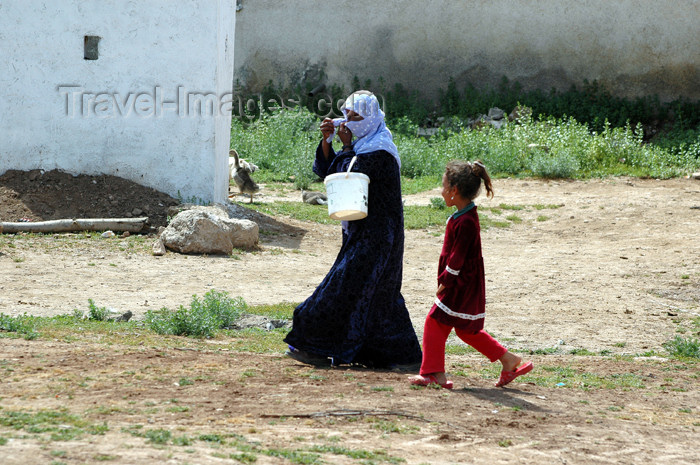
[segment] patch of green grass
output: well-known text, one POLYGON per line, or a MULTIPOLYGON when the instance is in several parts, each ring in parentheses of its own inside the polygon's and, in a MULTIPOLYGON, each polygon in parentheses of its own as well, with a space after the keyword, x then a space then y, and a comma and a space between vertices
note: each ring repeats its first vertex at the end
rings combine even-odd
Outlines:
POLYGON ((521 205, 511 205, 502 203, 498 205, 500 209, 505 210, 518 211, 525 210, 526 207, 521 205))
POLYGON ((371 390, 375 392, 393 392, 394 390, 395 389, 391 386, 376 386, 371 388, 371 390))
POLYGON ((246 313, 265 316, 274 319, 283 319, 292 320, 294 310, 299 304, 297 303, 283 302, 277 304, 252 306, 247 309, 246 313))
POLYGON ((191 438, 186 435, 181 435, 183 436, 177 436, 172 438, 172 443, 177 446, 189 446, 193 444, 195 440, 191 438))
POLYGON ((273 449, 267 449, 262 451, 263 454, 272 457, 282 458, 287 460, 293 464, 302 465, 312 465, 321 464, 322 462, 320 455, 316 453, 312 453, 301 450, 273 449))
POLYGON ((282 340, 289 330, 286 328, 281 328, 270 330, 266 330, 259 328, 249 328, 247 329, 234 331, 228 330, 222 333, 230 339, 232 350, 255 353, 281 353, 285 351, 288 346, 282 340))
POLYGON ((535 221, 542 222, 549 220, 549 217, 548 217, 544 215, 538 215, 535 221))
POLYGON ((523 219, 518 216, 513 214, 514 215, 510 215, 506 216, 506 219, 516 224, 522 223, 523 219))
POLYGON ((663 344, 663 346, 673 358, 700 358, 700 341, 693 338, 683 338, 677 335, 675 338, 663 344))
POLYGON ((328 214, 328 210, 327 206, 321 205, 311 205, 301 202, 294 202, 278 201, 264 204, 251 204, 243 203, 241 206, 272 216, 284 216, 303 221, 309 221, 324 224, 339 224, 339 222, 330 218, 328 214))
POLYGON ((389 420, 381 418, 367 418, 366 421, 372 425, 372 428, 376 429, 385 433, 410 434, 420 431, 420 427, 413 425, 404 425, 397 421, 389 420))
POLYGON ((576 348, 571 350, 568 352, 572 355, 587 356, 597 355, 595 353, 583 348, 576 348))
POLYGON ((0 312, 0 335, 3 331, 11 333, 15 333, 24 337, 25 339, 30 340, 36 339, 39 335, 35 330, 35 326, 36 318, 28 315, 23 315, 14 317, 0 312))
POLYGON ((0 446, 6 445, 8 443, 8 439, 2 436, 0 436, 0 446))
POLYGON ((196 295, 193 296, 189 308, 181 306, 175 312, 163 307, 160 311, 147 311, 145 318, 146 324, 152 330, 159 334, 212 338, 220 329, 230 326, 248 307, 242 298, 231 298, 226 292, 211 290, 205 294, 203 299, 199 299, 196 295))
MULTIPOLYGON (((571 367, 563 366, 546 366, 541 366, 530 374, 522 377, 523 381, 532 382, 539 386, 552 387, 561 387, 583 389, 610 389, 631 388, 640 389, 644 388, 643 380, 638 375, 631 373, 627 373, 604 375, 599 375, 595 373, 583 371, 571 367)), ((490 378, 496 376, 495 370, 490 370, 484 376, 490 378)))
POLYGON ((378 450, 372 451, 351 449, 346 447, 327 445, 317 445, 308 449, 312 452, 315 452, 323 454, 329 453, 335 455, 342 455, 357 460, 363 460, 363 463, 367 463, 369 464, 378 462, 401 463, 405 462, 405 460, 397 457, 393 457, 383 450, 378 450))
POLYGON ((168 430, 162 429, 153 429, 153 430, 144 431, 143 435, 150 443, 155 444, 161 444, 161 445, 169 443, 172 437, 172 433, 168 430))
POLYGON ((78 439, 87 432, 90 434, 104 434, 104 427, 93 425, 78 415, 70 414, 67 409, 47 410, 40 410, 35 412, 19 410, 17 411, 4 409, 0 411, 0 425, 8 427, 16 430, 23 430, 28 433, 33 434, 48 434, 51 440, 58 441, 66 441, 78 439))
POLYGON ((233 453, 229 455, 229 459, 230 458, 244 464, 253 463, 257 462, 257 457, 256 455, 251 453, 244 452, 242 453, 233 453))
POLYGON ((555 354, 559 352, 559 349, 556 347, 549 347, 547 348, 543 348, 533 349, 528 352, 532 355, 550 355, 555 354))
POLYGON ((443 198, 441 197, 434 197, 430 199, 430 204, 431 208, 442 210, 446 208, 446 204, 443 198))
POLYGON ((432 227, 444 227, 449 216, 453 213, 453 209, 437 209, 430 206, 406 205, 408 206, 404 206, 404 224, 406 229, 424 229, 432 227))
POLYGON ((536 210, 553 209, 557 209, 562 207, 564 205, 548 204, 534 204, 532 207, 536 210))
POLYGON ((477 352, 476 350, 470 346, 466 344, 446 344, 445 353, 449 355, 464 355, 477 352))
MULTIPOLYGON (((437 181, 442 174, 445 164, 452 159, 472 160, 479 157, 486 165, 493 177, 506 175, 578 178, 597 176, 624 175, 669 178, 700 169, 700 143, 696 129, 668 145, 646 143, 642 126, 621 125, 613 128, 604 118, 596 118, 594 133, 588 124, 576 121, 573 117, 525 117, 498 130, 470 131, 459 130, 461 124, 456 124, 456 131, 446 131, 428 140, 415 136, 415 125, 398 116, 389 123, 397 125, 394 139, 402 159, 401 175, 413 179, 430 175, 437 181)), ((231 132, 237 150, 245 157, 252 157, 260 169, 257 179, 294 182, 297 187, 309 186, 317 177, 312 173, 310 160, 318 143, 318 118, 306 109, 264 113, 252 121, 233 117, 231 132)), ((539 98, 525 104, 531 107, 544 99, 539 98)), ((413 192, 413 188, 406 182, 406 192, 413 192)), ((548 113, 536 110, 535 115, 548 113)), ((425 186, 419 186, 416 191, 424 190, 425 186)))
POLYGON ((101 423, 103 424, 94 424, 90 425, 87 427, 87 431, 92 435, 105 435, 109 430, 109 428, 106 422, 101 423))
MULTIPOLYGON (((287 216, 297 220, 308 221, 324 224, 338 224, 336 220, 329 219, 327 208, 320 206, 314 206, 298 202, 274 202, 266 204, 242 205, 248 208, 273 216, 278 215, 287 216)), ((404 229, 425 229, 435 227, 444 227, 448 217, 453 213, 454 209, 436 208, 431 204, 431 206, 408 205, 404 207, 404 229)), ((492 221, 485 215, 480 215, 481 229, 486 230, 490 227, 509 227, 511 223, 492 221)))
POLYGON ((203 434, 198 437, 199 440, 212 443, 221 444, 225 444, 226 442, 225 438, 222 436, 223 435, 210 433, 211 434, 203 434))
POLYGON ((402 177, 401 183, 402 191, 402 195, 410 195, 438 188, 442 186, 442 172, 438 175, 434 175, 420 176, 413 178, 402 177))

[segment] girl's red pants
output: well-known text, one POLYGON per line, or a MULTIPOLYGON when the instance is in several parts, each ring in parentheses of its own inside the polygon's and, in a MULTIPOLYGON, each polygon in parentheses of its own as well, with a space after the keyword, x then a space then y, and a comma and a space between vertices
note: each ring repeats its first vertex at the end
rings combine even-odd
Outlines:
MULTIPOLYGON (((445 347, 448 336, 454 327, 445 325, 430 317, 427 317, 424 325, 423 342, 423 353, 422 362, 420 370, 420 375, 445 372, 445 347)), ((463 341, 484 355, 492 362, 499 360, 507 351, 500 343, 485 331, 482 330, 475 334, 466 332, 458 328, 454 328, 457 336, 463 341)))

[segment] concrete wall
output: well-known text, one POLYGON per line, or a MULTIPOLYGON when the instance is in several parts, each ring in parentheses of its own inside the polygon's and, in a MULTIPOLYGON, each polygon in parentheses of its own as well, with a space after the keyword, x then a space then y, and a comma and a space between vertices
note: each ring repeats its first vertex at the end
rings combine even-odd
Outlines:
POLYGON ((235 2, 231 0, 69 0, 53 1, 28 0, 0 1, 0 175, 9 169, 58 169, 74 173, 116 175, 176 196, 221 202, 227 199, 230 115, 211 112, 203 116, 195 104, 203 93, 212 94, 207 98, 219 108, 220 99, 232 92, 235 12, 235 2), (84 59, 84 39, 86 35, 100 36, 98 60, 84 59))
POLYGON ((666 101, 681 96, 700 99, 700 0, 460 0, 435 0, 431 1, 401 0, 339 2, 258 0, 241 0, 242 9, 237 14, 235 79, 251 90, 258 91, 270 80, 277 84, 288 85, 319 80, 319 70, 325 71, 328 83, 350 84, 353 76, 376 83, 381 76, 389 85, 398 82, 433 97, 454 77, 458 84, 497 84, 504 75, 523 84, 525 88, 565 89, 586 79, 599 81, 615 94, 628 97, 657 94, 666 101))

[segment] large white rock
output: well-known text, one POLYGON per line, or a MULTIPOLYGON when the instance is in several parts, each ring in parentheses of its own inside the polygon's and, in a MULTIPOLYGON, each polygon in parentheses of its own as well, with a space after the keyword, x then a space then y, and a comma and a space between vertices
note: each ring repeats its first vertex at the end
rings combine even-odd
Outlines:
POLYGON ((167 248, 181 253, 204 254, 231 254, 234 248, 250 248, 255 246, 259 239, 259 231, 258 226, 255 222, 244 219, 230 218, 225 208, 215 207, 196 207, 178 213, 161 234, 161 239, 167 248))

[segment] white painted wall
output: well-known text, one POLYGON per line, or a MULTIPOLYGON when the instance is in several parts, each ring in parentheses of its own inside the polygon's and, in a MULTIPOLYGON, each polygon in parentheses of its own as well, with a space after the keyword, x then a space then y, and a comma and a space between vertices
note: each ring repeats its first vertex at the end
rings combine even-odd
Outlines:
POLYGON ((454 77, 458 83, 497 84, 504 75, 523 84, 525 88, 566 89, 585 80, 597 80, 618 96, 658 95, 667 100, 682 96, 700 99, 700 1, 694 0, 399 0, 338 2, 259 0, 241 0, 242 8, 237 17, 235 78, 251 90, 258 91, 271 80, 276 84, 293 85, 299 82, 318 80, 318 69, 325 71, 328 83, 344 84, 348 90, 354 75, 377 84, 380 76, 390 85, 397 82, 432 97, 454 77))
POLYGON ((230 114, 203 116, 184 102, 191 94, 210 93, 217 102, 232 92, 235 15, 235 0, 26 0, 0 0, 0 175, 9 169, 58 169, 73 173, 116 175, 176 196, 221 202, 228 198, 228 151, 230 140, 230 114), (84 60, 84 38, 87 34, 99 36, 99 60, 84 60))

